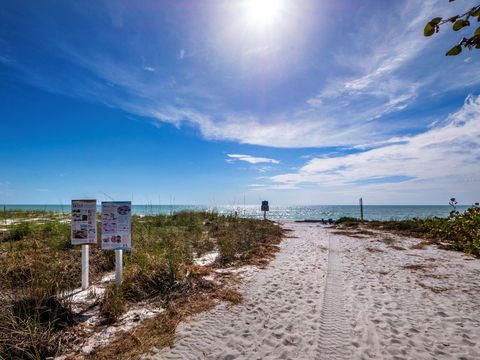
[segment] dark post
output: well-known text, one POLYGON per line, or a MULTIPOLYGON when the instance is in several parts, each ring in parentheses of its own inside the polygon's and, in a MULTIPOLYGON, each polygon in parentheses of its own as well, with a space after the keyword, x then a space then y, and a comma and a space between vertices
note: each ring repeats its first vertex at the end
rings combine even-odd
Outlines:
POLYGON ((266 212, 269 211, 269 206, 268 201, 262 201, 261 210, 262 212, 263 210, 264 216, 264 220, 266 220, 266 212))
POLYGON ((363 223, 364 218, 363 207, 363 200, 361 197, 359 200, 360 208, 361 220, 363 223))

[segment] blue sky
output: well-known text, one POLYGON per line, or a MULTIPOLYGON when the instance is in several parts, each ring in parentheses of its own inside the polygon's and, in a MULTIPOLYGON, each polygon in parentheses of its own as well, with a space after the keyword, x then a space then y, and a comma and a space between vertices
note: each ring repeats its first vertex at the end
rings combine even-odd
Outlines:
POLYGON ((422 0, 394 1, 235 0, 189 1, 0 1, 0 203, 68 203, 70 199, 82 197, 126 199, 139 203, 166 203, 215 205, 247 202, 253 204, 268 198, 272 204, 354 204, 361 195, 369 204, 446 204, 452 195, 465 205, 480 200, 480 87, 478 50, 455 57, 444 57, 444 53, 465 34, 443 30, 432 38, 423 38, 423 26, 431 17, 453 15, 475 3, 471 1, 422 0))

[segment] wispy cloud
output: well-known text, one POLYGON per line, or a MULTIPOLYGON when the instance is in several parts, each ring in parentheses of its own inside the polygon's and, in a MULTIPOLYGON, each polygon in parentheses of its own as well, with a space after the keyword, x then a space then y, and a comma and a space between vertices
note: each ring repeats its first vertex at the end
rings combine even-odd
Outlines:
POLYGON ((279 161, 274 159, 263 157, 257 157, 249 155, 241 154, 227 154, 227 157, 231 160, 243 161, 252 164, 260 164, 265 163, 278 164, 281 162, 279 161))
POLYGON ((35 191, 40 192, 50 192, 50 190, 46 188, 38 188, 36 189, 35 190, 35 191))
POLYGON ((186 55, 186 51, 183 49, 182 48, 179 52, 178 57, 178 59, 182 60, 184 59, 186 55))
MULTIPOLYGON (((445 32, 433 39, 424 39, 421 32, 424 22, 434 13, 450 13, 456 7, 443 0, 414 0, 396 4, 395 11, 373 12, 351 18, 352 31, 339 36, 333 49, 321 49, 325 57, 316 67, 332 69, 317 76, 308 65, 311 56, 308 52, 271 78, 278 81, 276 91, 282 87, 279 98, 281 103, 272 105, 262 112, 248 106, 231 106, 240 97, 237 93, 224 94, 233 88, 241 91, 243 86, 257 87, 260 104, 270 95, 263 90, 266 80, 259 85, 239 70, 246 58, 228 59, 229 65, 221 55, 224 49, 209 50, 208 41, 195 32, 185 37, 195 39, 189 42, 198 54, 188 71, 183 69, 184 61, 167 62, 166 68, 153 60, 158 55, 150 44, 140 43, 128 33, 105 35, 112 49, 105 49, 93 43, 87 50, 74 48, 74 44, 58 32, 41 50, 66 63, 65 68, 78 68, 78 72, 47 72, 37 64, 18 57, 5 63, 6 55, 0 52, 0 61, 21 72, 26 82, 50 91, 105 104, 138 115, 153 118, 154 122, 167 123, 180 128, 185 125, 198 128, 204 138, 280 148, 295 148, 341 146, 364 148, 397 142, 405 134, 417 132, 432 120, 429 116, 400 116, 415 106, 421 106, 435 96, 479 84, 480 80, 471 74, 480 71, 480 62, 445 62, 439 41, 445 32), (303 91, 304 82, 296 82, 301 71, 304 78, 314 77, 320 84, 310 93, 290 101, 290 95, 303 91), (226 82, 218 86, 213 85, 223 79, 235 78, 234 83, 226 82), (444 73, 455 73, 455 78, 446 77, 444 73), (390 120, 392 116, 399 116, 395 121, 390 120), (212 71, 216 76, 208 76, 212 71)), ((266 42, 253 42, 241 52, 248 57, 265 58, 257 67, 248 66, 248 70, 263 75, 294 50, 285 44, 281 46, 266 42)), ((170 52, 171 59, 185 59, 191 51, 176 44, 170 52)), ((116 14, 114 18, 124 18, 130 15, 120 6, 104 6, 116 14)), ((142 26, 152 33, 159 33, 156 23, 142 20, 142 26)))
POLYGON ((469 96, 461 109, 451 115, 441 124, 415 136, 405 137, 401 143, 392 144, 358 153, 326 158, 315 158, 309 161, 297 172, 278 175, 271 178, 273 182, 285 186, 298 186, 304 184, 313 184, 319 187, 339 187, 347 188, 353 185, 379 188, 379 184, 388 184, 390 188, 394 182, 401 187, 403 182, 407 182, 410 189, 421 187, 426 189, 441 185, 447 189, 449 184, 457 188, 459 182, 474 185, 472 179, 480 180, 477 174, 480 172, 480 96, 469 96))

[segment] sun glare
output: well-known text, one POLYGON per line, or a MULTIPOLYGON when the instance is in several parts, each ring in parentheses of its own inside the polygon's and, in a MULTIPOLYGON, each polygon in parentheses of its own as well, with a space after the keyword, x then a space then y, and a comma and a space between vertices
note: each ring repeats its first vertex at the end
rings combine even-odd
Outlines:
POLYGON ((282 12, 284 3, 283 0, 245 0, 244 4, 245 8, 245 14, 247 18, 248 23, 253 26, 258 27, 266 27, 271 25, 277 20, 278 20, 282 12))

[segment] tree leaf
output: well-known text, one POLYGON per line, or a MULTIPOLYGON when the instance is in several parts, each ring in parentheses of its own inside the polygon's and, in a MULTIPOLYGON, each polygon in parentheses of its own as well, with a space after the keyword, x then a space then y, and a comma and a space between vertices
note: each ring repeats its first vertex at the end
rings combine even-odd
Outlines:
POLYGON ((476 29, 474 33, 475 36, 480 36, 480 27, 476 29))
POLYGON ((427 23, 424 29, 424 36, 428 37, 434 34, 435 32, 435 28, 431 23, 427 23))
POLYGON ((458 31, 469 24, 468 22, 462 19, 458 20, 454 23, 452 28, 453 28, 454 31, 458 31))
POLYGON ((437 17, 433 18, 430 22, 430 24, 434 25, 438 25, 442 20, 442 18, 440 17, 437 17))
POLYGON ((460 54, 462 51, 462 47, 459 45, 457 45, 452 48, 446 53, 446 56, 454 56, 460 54))

